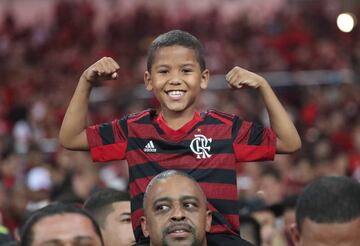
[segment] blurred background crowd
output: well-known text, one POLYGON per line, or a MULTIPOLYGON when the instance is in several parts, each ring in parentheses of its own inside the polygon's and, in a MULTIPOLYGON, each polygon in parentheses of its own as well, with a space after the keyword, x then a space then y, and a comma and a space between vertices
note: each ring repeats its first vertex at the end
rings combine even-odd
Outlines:
MULTIPOLYGON (((108 8, 100 10, 97 1, 60 1, 51 1, 51 18, 34 17, 34 22, 22 23, 13 6, 3 1, 0 27, 0 223, 14 234, 28 212, 39 208, 51 201, 77 202, 82 203, 97 187, 110 187, 126 191, 128 175, 126 161, 120 161, 102 164, 92 163, 88 153, 67 151, 58 144, 57 137, 65 110, 82 71, 102 56, 111 56, 121 65, 119 80, 107 82, 95 88, 91 97, 89 122, 94 123, 109 121, 129 113, 157 106, 156 101, 143 90, 142 79, 145 70, 147 48, 152 39, 159 34, 172 29, 181 29, 196 35, 204 45, 208 68, 213 76, 209 90, 203 93, 198 105, 200 110, 211 108, 240 115, 244 119, 257 121, 268 126, 268 119, 257 93, 251 90, 231 91, 226 87, 223 75, 236 65, 264 75, 269 81, 294 120, 303 142, 302 150, 292 155, 278 155, 272 163, 242 163, 238 165, 239 212, 243 216, 254 215, 260 227, 264 245, 291 245, 287 240, 288 224, 294 222, 294 202, 305 184, 317 177, 327 175, 346 175, 360 179, 360 92, 359 88, 360 34, 358 27, 349 33, 340 32, 336 26, 336 17, 346 6, 340 1, 327 1, 273 0, 263 5, 258 1, 214 1, 206 1, 206 5, 193 6, 189 0, 169 6, 161 1, 150 4, 146 1, 100 1, 108 8)), ((360 19, 360 8, 355 1, 348 1, 352 12, 360 19)))

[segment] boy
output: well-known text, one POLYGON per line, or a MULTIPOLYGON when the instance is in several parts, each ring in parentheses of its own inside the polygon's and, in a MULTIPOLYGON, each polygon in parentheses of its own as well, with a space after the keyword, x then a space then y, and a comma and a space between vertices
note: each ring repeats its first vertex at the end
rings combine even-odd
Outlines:
POLYGON ((230 88, 238 89, 247 86, 258 89, 264 101, 269 114, 272 129, 266 129, 250 122, 243 121, 236 116, 213 111, 198 113, 195 108, 195 101, 201 90, 207 88, 210 73, 206 68, 201 44, 193 35, 182 31, 176 30, 161 35, 154 40, 148 51, 147 70, 144 75, 146 89, 153 92, 160 103, 160 111, 148 110, 105 124, 87 127, 86 120, 88 100, 93 82, 117 78, 118 64, 111 58, 103 58, 92 65, 82 75, 66 113, 60 132, 60 141, 65 148, 76 150, 90 150, 94 161, 107 161, 117 159, 127 159, 129 166, 129 184, 132 201, 132 221, 136 239, 141 240, 140 218, 143 214, 142 205, 145 189, 152 177, 167 169, 176 169, 187 173, 197 180, 207 196, 213 219, 211 231, 208 238, 209 245, 216 245, 211 240, 218 241, 218 245, 226 245, 226 238, 230 238, 229 245, 242 245, 233 241, 238 237, 239 224, 235 164, 241 161, 272 160, 275 153, 290 153, 300 148, 301 142, 295 127, 265 79, 256 74, 238 67, 231 70, 226 76, 230 88))

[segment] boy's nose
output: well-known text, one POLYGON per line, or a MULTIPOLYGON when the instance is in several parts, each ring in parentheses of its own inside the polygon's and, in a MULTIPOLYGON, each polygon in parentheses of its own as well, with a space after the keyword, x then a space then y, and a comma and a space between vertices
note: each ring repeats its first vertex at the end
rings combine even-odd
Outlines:
POLYGON ((178 78, 173 78, 170 80, 170 84, 173 85, 180 85, 181 84, 181 80, 178 78))
POLYGON ((173 72, 172 71, 171 76, 169 81, 171 85, 178 85, 182 83, 181 76, 182 75, 177 72, 173 72))

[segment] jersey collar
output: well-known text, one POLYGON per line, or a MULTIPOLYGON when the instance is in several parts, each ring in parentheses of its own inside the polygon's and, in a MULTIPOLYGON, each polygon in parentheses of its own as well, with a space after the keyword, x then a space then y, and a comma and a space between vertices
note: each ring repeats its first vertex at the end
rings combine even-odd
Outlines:
POLYGON ((192 130, 195 125, 202 120, 202 118, 199 112, 195 112, 194 117, 188 122, 180 128, 176 130, 173 129, 168 126, 164 120, 162 112, 160 112, 157 117, 156 120, 159 126, 165 133, 168 137, 175 141, 179 140, 188 134, 190 130, 192 130))

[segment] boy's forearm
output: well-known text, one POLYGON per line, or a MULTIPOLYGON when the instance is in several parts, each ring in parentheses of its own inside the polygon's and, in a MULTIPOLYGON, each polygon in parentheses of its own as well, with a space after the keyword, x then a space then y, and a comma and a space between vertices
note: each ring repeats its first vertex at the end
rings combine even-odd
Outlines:
POLYGON ((263 99, 269 115, 271 127, 274 131, 277 137, 276 148, 278 153, 289 153, 293 152, 297 150, 301 147, 301 141, 298 133, 293 123, 288 114, 284 108, 281 104, 274 92, 266 80, 264 80, 259 87, 260 92, 263 99))
POLYGON ((88 145, 86 135, 87 120, 88 106, 89 98, 91 90, 91 85, 87 80, 86 82, 85 76, 81 76, 79 82, 71 100, 62 123, 59 136, 60 143, 66 148, 74 150, 85 150, 89 148, 88 145))

